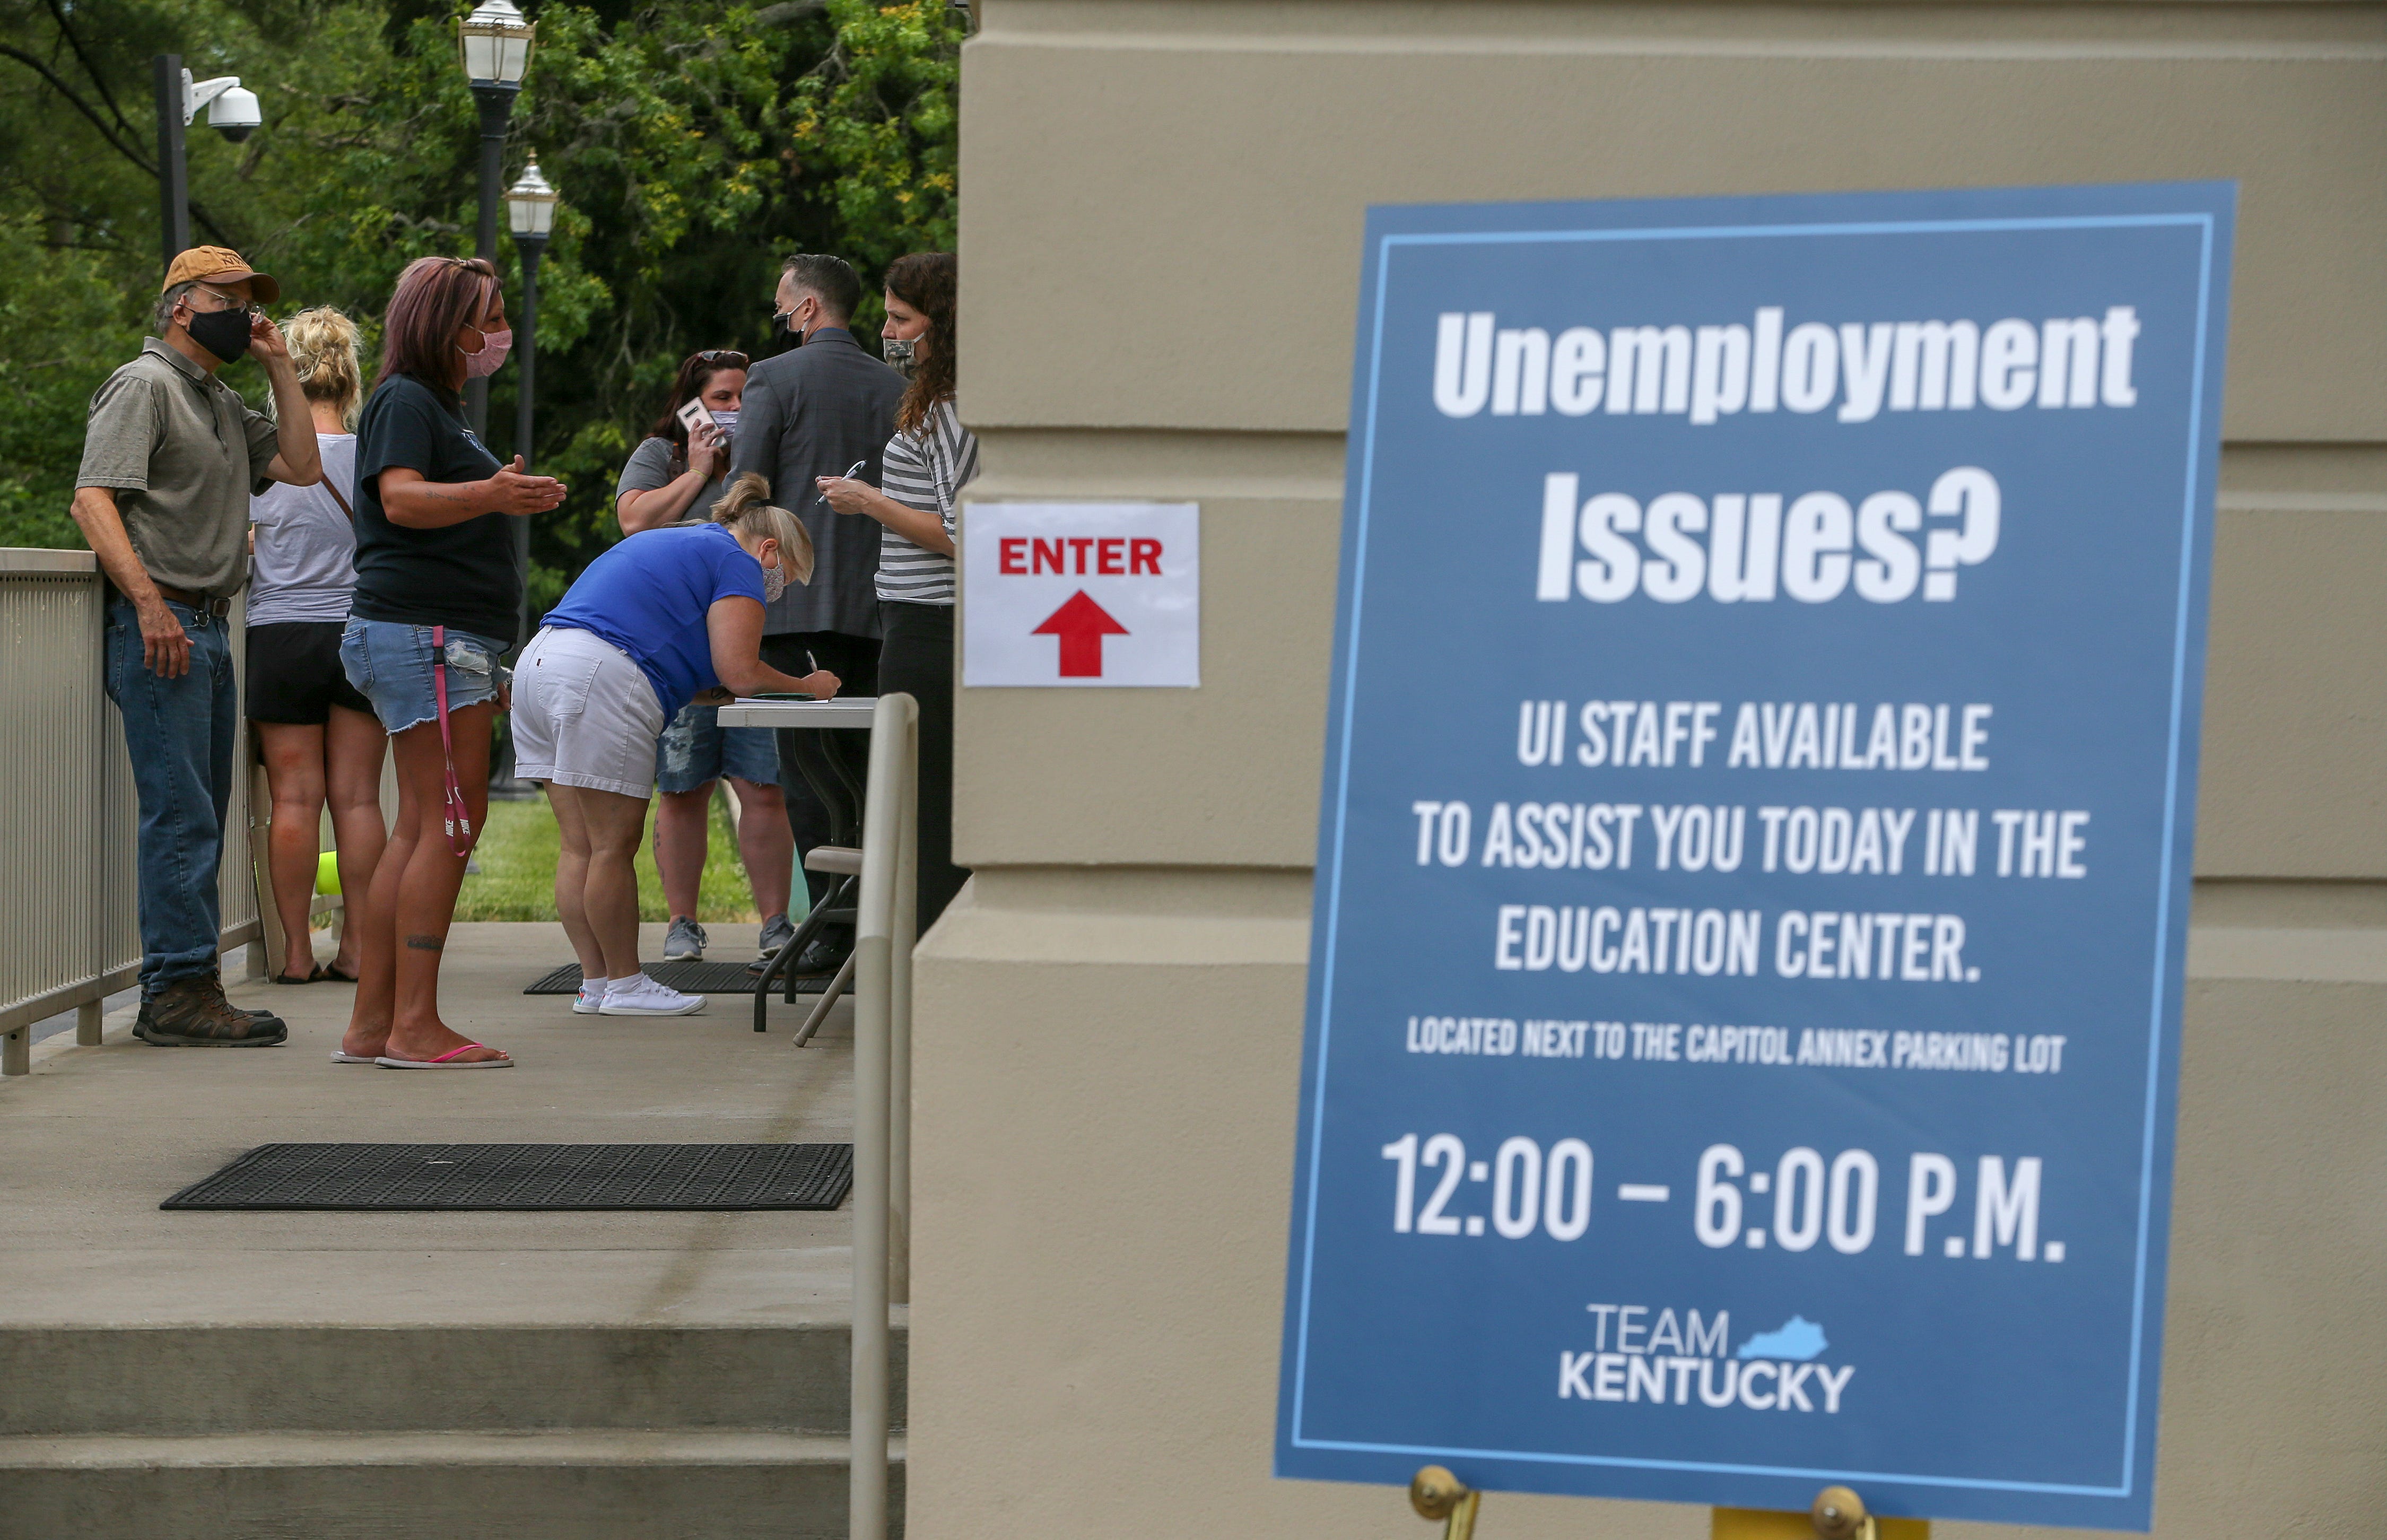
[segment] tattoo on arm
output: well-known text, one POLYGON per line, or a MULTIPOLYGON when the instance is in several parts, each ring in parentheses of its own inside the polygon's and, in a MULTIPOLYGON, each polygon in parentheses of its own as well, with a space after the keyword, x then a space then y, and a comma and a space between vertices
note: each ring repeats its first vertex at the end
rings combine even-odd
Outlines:
POLYGON ((429 935, 409 935, 404 938, 404 943, 407 949, 437 953, 444 952, 444 938, 429 935))

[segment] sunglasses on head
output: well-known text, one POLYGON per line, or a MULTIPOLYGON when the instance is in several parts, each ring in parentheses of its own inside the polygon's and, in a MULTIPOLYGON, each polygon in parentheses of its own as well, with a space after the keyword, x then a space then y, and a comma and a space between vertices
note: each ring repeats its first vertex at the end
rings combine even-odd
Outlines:
POLYGON ((709 365, 743 369, 749 366, 749 356, 742 352, 726 349, 714 349, 700 352, 695 356, 699 360, 709 365))

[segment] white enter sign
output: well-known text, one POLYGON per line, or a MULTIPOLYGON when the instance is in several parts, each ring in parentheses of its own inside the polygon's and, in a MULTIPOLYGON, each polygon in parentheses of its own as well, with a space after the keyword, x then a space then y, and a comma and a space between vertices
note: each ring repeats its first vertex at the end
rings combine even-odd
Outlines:
POLYGON ((962 511, 963 683, 966 687, 1196 687, 1200 681, 1199 509, 1193 503, 970 503, 962 511))

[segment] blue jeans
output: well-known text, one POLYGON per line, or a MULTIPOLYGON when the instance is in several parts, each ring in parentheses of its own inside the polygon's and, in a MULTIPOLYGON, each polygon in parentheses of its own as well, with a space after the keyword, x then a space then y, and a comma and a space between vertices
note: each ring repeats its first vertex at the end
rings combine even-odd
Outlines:
POLYGON ((170 601, 167 606, 190 637, 189 672, 177 678, 164 678, 146 667, 136 610, 122 595, 110 595, 105 628, 105 689, 121 714, 138 803, 137 864, 139 927, 144 949, 139 979, 145 1002, 174 981, 217 974, 221 924, 218 877, 233 781, 239 713, 228 622, 170 601))
MULTIPOLYGON (((393 735, 437 718, 432 641, 434 626, 351 618, 345 623, 340 646, 341 664, 352 687, 368 699, 385 731, 393 735)), ((448 626, 444 633, 448 706, 450 713, 496 699, 501 673, 496 662, 512 644, 448 626)))
POLYGON ((717 706, 689 703, 674 717, 657 745, 657 789, 665 795, 692 791, 725 776, 759 785, 777 786, 778 778, 777 749, 771 728, 720 728, 717 706))

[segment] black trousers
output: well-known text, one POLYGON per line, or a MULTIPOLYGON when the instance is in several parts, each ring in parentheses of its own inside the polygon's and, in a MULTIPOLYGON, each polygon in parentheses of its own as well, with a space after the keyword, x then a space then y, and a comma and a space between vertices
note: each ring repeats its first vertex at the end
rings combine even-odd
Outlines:
POLYGON ((885 692, 905 692, 916 698, 919 713, 917 901, 917 930, 925 933, 970 875, 953 862, 953 786, 954 701, 954 606, 882 601, 880 611, 884 638, 878 670, 878 688, 885 692))
MULTIPOLYGON (((868 734, 842 729, 778 729, 779 780, 794 840, 799 871, 805 854, 816 846, 837 842, 831 813, 798 768, 798 755, 805 751, 799 738, 811 738, 822 759, 842 767, 857 793, 866 776, 868 734)), ((874 696, 879 692, 879 639, 840 633, 818 632, 771 635, 762 638, 761 660, 782 673, 802 678, 816 666, 837 675, 840 682, 840 697, 874 696)), ((834 874, 803 872, 812 905, 827 900, 837 880, 834 874)), ((860 810, 856 802, 853 828, 845 834, 858 844, 860 810)))

